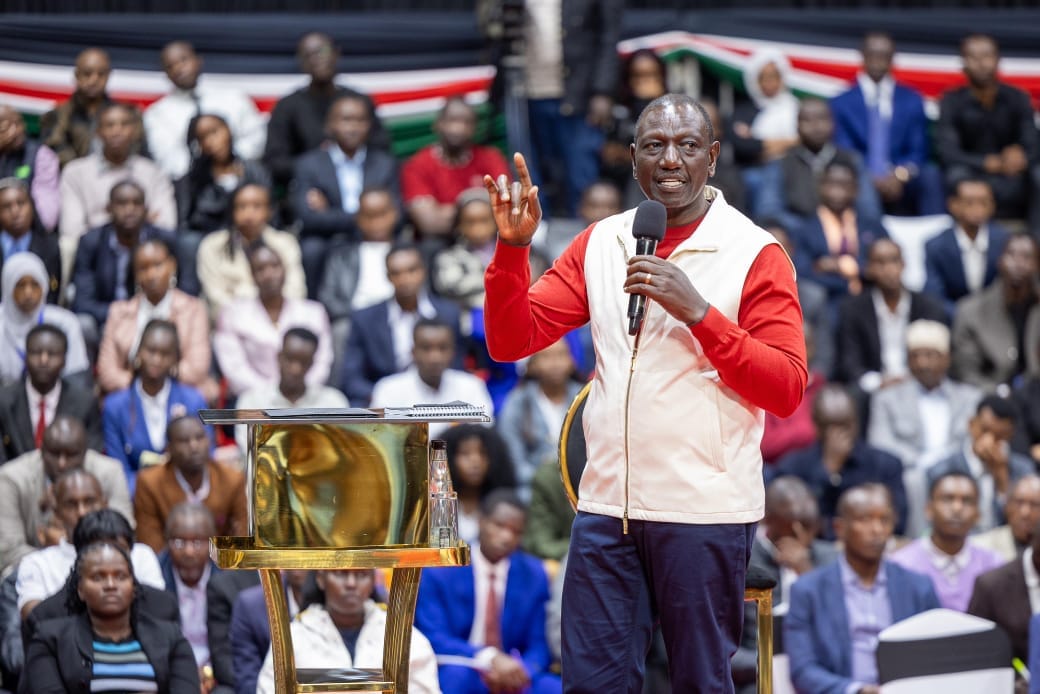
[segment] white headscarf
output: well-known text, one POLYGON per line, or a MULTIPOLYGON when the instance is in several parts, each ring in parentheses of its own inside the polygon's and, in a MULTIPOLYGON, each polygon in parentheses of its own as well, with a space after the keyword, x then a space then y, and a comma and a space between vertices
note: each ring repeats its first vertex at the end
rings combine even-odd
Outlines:
POLYGON ((764 49, 752 55, 744 70, 743 77, 745 87, 759 110, 751 125, 752 136, 760 140, 790 139, 797 136, 798 99, 791 93, 787 85, 791 67, 785 56, 775 49, 764 49), (759 77, 762 70, 769 64, 773 64, 779 71, 782 83, 780 91, 771 98, 763 94, 759 85, 759 77))
POLYGON ((20 377, 23 369, 25 344, 26 337, 32 328, 42 321, 44 301, 49 285, 49 276, 42 260, 35 254, 27 252, 14 255, 5 262, 0 277, 0 383, 20 377), (33 278, 41 288, 40 303, 27 314, 22 312, 15 303, 13 296, 16 285, 26 276, 33 278))

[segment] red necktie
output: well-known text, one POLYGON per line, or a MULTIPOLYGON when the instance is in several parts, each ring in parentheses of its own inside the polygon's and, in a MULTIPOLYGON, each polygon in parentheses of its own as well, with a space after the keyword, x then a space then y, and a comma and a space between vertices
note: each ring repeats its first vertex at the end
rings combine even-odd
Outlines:
POLYGON ((495 586, 495 578, 494 571, 490 571, 488 575, 489 580, 485 610, 485 634, 484 645, 501 649, 502 645, 500 623, 499 606, 495 586))
POLYGON ((46 429, 46 407, 45 400, 41 397, 39 404, 39 415, 37 425, 35 430, 34 439, 35 446, 38 450, 41 447, 45 429, 46 429))

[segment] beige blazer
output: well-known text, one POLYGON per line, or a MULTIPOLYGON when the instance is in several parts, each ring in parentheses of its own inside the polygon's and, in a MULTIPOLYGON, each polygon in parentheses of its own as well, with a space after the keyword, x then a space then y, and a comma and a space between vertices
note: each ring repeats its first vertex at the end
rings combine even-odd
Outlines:
MULTIPOLYGON (((206 394, 211 360, 211 349, 208 316, 203 302, 177 289, 172 289, 171 321, 177 326, 181 357, 177 370, 177 377, 182 383, 196 387, 206 394)), ((128 357, 137 333, 137 315, 141 297, 136 295, 129 300, 112 302, 99 349, 97 368, 97 381, 103 391, 107 393, 127 388, 133 380, 133 372, 128 357)))
MULTIPOLYGON (((26 555, 38 549, 37 532, 44 522, 44 515, 39 507, 47 485, 39 449, 25 453, 0 467, 0 571, 5 572, 26 555)), ((130 499, 128 485, 122 465, 119 461, 88 449, 83 467, 97 478, 108 503, 108 507, 120 512, 134 525, 134 516, 130 499)))

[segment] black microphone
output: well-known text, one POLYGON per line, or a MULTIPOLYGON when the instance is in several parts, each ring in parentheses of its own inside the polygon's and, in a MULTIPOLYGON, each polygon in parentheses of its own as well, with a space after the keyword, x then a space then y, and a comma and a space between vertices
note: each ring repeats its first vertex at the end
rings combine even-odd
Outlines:
MULTIPOLYGON (((667 217, 667 211, 664 205, 654 200, 645 200, 637 206, 633 223, 633 235, 636 239, 636 255, 654 255, 658 242, 665 236, 667 217)), ((630 295, 627 315, 629 319, 629 335, 636 335, 641 326, 645 311, 646 299, 644 295, 634 293, 630 295)))

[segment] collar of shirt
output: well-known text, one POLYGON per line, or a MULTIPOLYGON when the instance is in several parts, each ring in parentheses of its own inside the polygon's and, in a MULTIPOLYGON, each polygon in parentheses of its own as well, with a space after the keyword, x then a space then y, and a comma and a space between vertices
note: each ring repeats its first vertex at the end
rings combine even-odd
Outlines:
MULTIPOLYGON (((431 319, 436 317, 436 310, 429 297, 425 292, 421 292, 417 301, 417 312, 421 318, 431 319)), ((391 323, 395 323, 403 318, 406 314, 397 301, 392 299, 388 303, 388 319, 391 323)), ((407 314, 412 316, 412 311, 407 314)))
POLYGON ((853 589, 860 591, 872 592, 878 589, 887 587, 887 574, 884 559, 880 564, 872 586, 867 587, 856 573, 851 567, 842 553, 838 558, 839 567, 841 574, 841 581, 843 586, 846 590, 853 589))
POLYGON ((979 253, 985 255, 988 250, 989 235, 988 230, 988 225, 983 225, 979 230, 974 240, 971 239, 960 225, 955 225, 954 230, 955 237, 958 246, 962 254, 972 252, 979 253))
POLYGON ((908 290, 903 290, 897 303, 895 311, 891 311, 888 307, 880 290, 876 288, 871 290, 872 301, 876 312, 879 316, 895 318, 902 320, 908 320, 910 311, 911 296, 908 290))
POLYGON ((53 418, 52 413, 56 410, 57 404, 61 394, 61 380, 57 381, 49 393, 43 395, 37 391, 32 384, 30 379, 26 376, 25 383, 27 397, 30 413, 38 412, 40 400, 44 401, 48 414, 48 422, 53 418))
POLYGON ((353 157, 349 157, 337 144, 333 143, 328 149, 329 155, 334 167, 338 169, 342 166, 346 165, 350 165, 363 168, 367 154, 367 146, 360 146, 353 157))
POLYGON ((103 153, 98 153, 99 167, 99 174, 103 174, 111 172, 121 172, 125 171, 128 178, 133 178, 132 172, 134 159, 136 155, 131 154, 122 164, 116 164, 108 160, 103 153))
POLYGON ((940 549, 935 545, 930 536, 922 538, 924 547, 934 568, 940 572, 949 575, 950 573, 957 574, 964 570, 969 564, 971 557, 971 546, 966 542, 960 551, 955 555, 950 555, 940 549), (956 571, 950 572, 951 566, 956 567, 956 571))
POLYGON ((811 152, 808 148, 803 145, 799 146, 794 150, 794 154, 803 160, 810 168, 814 176, 821 174, 826 165, 833 159, 837 152, 834 146, 830 143, 825 143, 818 153, 811 152))
POLYGON ((170 379, 166 379, 160 391, 154 396, 149 395, 143 390, 139 379, 135 379, 133 386, 141 400, 141 405, 149 440, 156 451, 162 451, 165 443, 166 426, 168 422, 168 410, 169 396, 172 388, 170 379))
POLYGON ((209 469, 208 466, 203 469, 203 480, 198 490, 194 491, 190 485, 179 470, 175 466, 174 471, 175 477, 179 485, 184 492, 188 502, 195 503, 201 503, 206 500, 211 490, 209 469))
POLYGON ((857 74, 857 82, 863 94, 866 105, 870 107, 877 103, 881 117, 887 120, 892 118, 894 88, 895 82, 891 75, 885 75, 880 82, 876 83, 865 73, 861 72, 857 74))
POLYGON ((32 235, 31 231, 16 239, 6 231, 0 231, 0 250, 2 250, 2 258, 7 259, 20 252, 28 252, 32 235))

